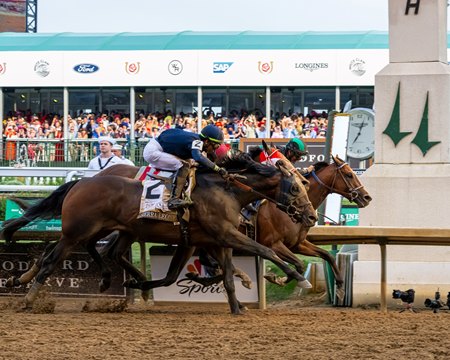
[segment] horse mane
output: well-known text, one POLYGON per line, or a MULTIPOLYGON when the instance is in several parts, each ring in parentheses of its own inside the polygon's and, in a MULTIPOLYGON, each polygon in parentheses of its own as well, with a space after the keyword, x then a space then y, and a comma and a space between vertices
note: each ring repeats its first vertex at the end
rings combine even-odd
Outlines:
POLYGON ((316 162, 318 163, 314 164, 315 172, 318 172, 324 168, 330 165, 329 163, 325 162, 316 162))
POLYGON ((265 176, 266 177, 272 177, 277 173, 277 169, 274 167, 264 165, 254 161, 249 153, 242 152, 238 150, 232 149, 227 152, 227 154, 216 165, 226 168, 229 172, 240 172, 243 170, 265 176))
POLYGON ((257 157, 264 151, 262 147, 258 146, 250 146, 248 149, 248 153, 252 159, 255 159, 257 157))

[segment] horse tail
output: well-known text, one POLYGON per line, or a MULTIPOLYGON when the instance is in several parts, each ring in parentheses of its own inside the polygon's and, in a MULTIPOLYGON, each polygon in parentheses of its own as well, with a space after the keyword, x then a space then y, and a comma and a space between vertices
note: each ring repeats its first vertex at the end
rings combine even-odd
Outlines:
POLYGON ((12 238, 15 232, 28 224, 38 218, 46 220, 52 219, 61 216, 63 202, 67 194, 70 190, 79 180, 74 180, 64 184, 59 187, 51 194, 34 205, 28 207, 25 212, 21 217, 7 220, 2 225, 3 229, 0 233, 0 239, 4 239, 8 243, 12 241, 12 238))

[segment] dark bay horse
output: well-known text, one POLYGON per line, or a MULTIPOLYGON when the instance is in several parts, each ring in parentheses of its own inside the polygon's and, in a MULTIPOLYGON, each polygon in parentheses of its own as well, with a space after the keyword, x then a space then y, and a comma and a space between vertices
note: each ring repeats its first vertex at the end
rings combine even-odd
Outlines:
MULTIPOLYGON (((243 187, 231 186, 224 190, 225 182, 221 177, 211 173, 197 174, 197 186, 192 195, 194 203, 191 209, 191 219, 189 225, 192 236, 192 246, 212 247, 217 249, 226 248, 220 253, 216 254, 224 272, 224 285, 227 293, 232 314, 240 314, 239 304, 235 295, 232 277, 231 249, 240 249, 272 261, 289 275, 301 282, 305 280, 302 276, 291 269, 270 250, 252 241, 237 230, 239 210, 246 204, 259 198, 268 197, 277 199, 279 206, 290 212, 294 220, 299 220, 312 227, 317 218, 302 183, 286 169, 285 164, 280 164, 277 169, 261 165, 251 160, 248 155, 240 153, 226 159, 222 165, 229 169, 237 169, 248 178, 242 181, 245 187, 253 191, 244 191, 243 187)), ((136 218, 139 208, 139 202, 142 192, 141 182, 120 177, 107 175, 77 181, 65 196, 61 211, 62 217, 62 237, 43 260, 35 282, 25 298, 28 305, 32 304, 45 280, 53 271, 56 265, 64 258, 79 244, 85 244, 94 238, 118 229, 124 241, 118 244, 130 243, 134 239, 171 244, 180 244, 179 230, 170 223, 136 218)), ((146 289, 154 287, 155 281, 143 282, 141 288, 146 289)), ((54 212, 58 210, 41 208, 44 217, 46 211, 54 212)), ((39 206, 32 209, 35 213, 39 206)), ((189 253, 188 248, 182 250, 189 253)), ((180 271, 177 264, 175 270, 180 271)))

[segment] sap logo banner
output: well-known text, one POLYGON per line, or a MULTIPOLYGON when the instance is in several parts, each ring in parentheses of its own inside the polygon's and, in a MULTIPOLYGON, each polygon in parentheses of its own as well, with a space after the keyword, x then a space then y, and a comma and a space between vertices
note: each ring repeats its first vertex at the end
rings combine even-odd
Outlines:
POLYGON ((95 72, 99 70, 99 68, 97 65, 85 63, 83 64, 79 64, 74 67, 74 71, 83 74, 90 74, 95 72))
POLYGON ((213 65, 213 73, 224 73, 232 66, 233 62, 214 62, 213 65))

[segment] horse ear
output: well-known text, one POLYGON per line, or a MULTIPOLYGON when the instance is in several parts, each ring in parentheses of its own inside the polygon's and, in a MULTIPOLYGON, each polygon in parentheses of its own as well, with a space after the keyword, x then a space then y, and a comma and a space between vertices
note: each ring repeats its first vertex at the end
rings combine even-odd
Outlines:
POLYGON ((332 159, 334 163, 338 163, 337 162, 336 160, 337 154, 336 157, 331 154, 330 154, 332 159))
POLYGON ((262 144, 265 151, 268 152, 269 152, 269 148, 267 144, 264 140, 262 140, 262 144))
POLYGON ((276 162, 276 167, 282 172, 284 176, 289 177, 292 175, 291 172, 289 172, 284 161, 285 160, 280 160, 276 162))

